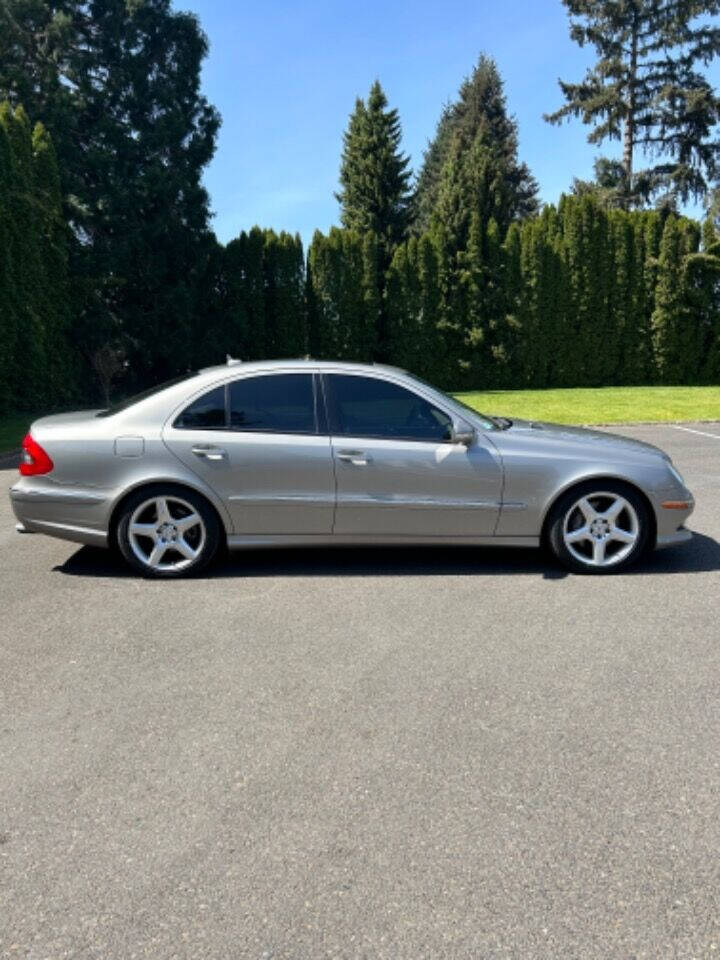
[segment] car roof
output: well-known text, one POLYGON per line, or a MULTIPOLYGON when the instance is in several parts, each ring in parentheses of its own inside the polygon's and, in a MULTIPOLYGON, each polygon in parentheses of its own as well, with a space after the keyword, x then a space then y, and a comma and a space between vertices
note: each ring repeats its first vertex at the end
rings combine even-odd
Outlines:
POLYGON ((199 371, 199 375, 223 375, 232 371, 249 372, 268 370, 289 369, 297 370, 305 368, 309 371, 331 370, 335 371, 342 370, 370 373, 389 372, 406 374, 406 371, 394 366, 376 363, 364 363, 345 361, 314 360, 307 357, 295 359, 244 361, 228 358, 227 363, 204 368, 199 371))

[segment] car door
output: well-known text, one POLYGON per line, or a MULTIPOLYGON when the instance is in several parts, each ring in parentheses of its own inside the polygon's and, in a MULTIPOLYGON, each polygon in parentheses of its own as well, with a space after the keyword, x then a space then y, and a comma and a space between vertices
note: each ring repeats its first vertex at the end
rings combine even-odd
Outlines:
POLYGON ((469 447, 451 440, 452 417, 429 400, 392 379, 349 373, 335 373, 324 376, 336 477, 337 501, 334 534, 343 535, 434 537, 467 537, 492 536, 498 518, 502 491, 502 467, 495 448, 480 435, 469 447))
POLYGON ((278 372, 246 375, 219 386, 196 398, 165 427, 163 439, 172 452, 207 483, 224 501, 231 516, 235 535, 306 535, 329 534, 332 528, 335 494, 335 483, 329 437, 320 433, 317 383, 314 374, 278 372))

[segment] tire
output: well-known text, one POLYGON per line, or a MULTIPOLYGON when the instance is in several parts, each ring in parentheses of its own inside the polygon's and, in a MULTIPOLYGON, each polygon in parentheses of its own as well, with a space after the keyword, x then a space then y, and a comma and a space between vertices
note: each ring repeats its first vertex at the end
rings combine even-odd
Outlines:
POLYGON ((148 578, 174 579, 196 575, 207 568, 216 556, 221 542, 221 526, 215 511, 202 496, 189 489, 159 484, 144 488, 131 495, 122 507, 116 534, 117 545, 125 561, 140 574, 148 578))
POLYGON ((588 481, 567 491, 551 508, 547 526, 548 542, 556 558, 570 571, 582 574, 599 575, 615 574, 624 571, 641 557, 650 544, 652 529, 650 513, 642 496, 628 484, 610 480, 588 481))

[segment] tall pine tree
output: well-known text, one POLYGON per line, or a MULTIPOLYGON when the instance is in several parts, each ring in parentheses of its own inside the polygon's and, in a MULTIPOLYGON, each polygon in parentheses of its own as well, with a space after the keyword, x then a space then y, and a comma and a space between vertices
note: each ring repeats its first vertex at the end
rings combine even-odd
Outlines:
POLYGON ((720 29, 709 18, 720 12, 720 0, 563 0, 569 14, 571 38, 582 46, 594 46, 598 59, 579 83, 559 81, 566 104, 545 118, 555 124, 571 115, 594 127, 587 140, 594 144, 607 140, 622 140, 622 164, 604 163, 599 172, 608 199, 627 208, 660 193, 670 200, 702 197, 717 171, 720 146, 712 130, 720 118, 720 100, 699 67, 706 66, 720 51, 720 29), (638 148, 655 160, 655 164, 639 171, 636 167, 638 148))
POLYGON ((378 238, 383 268, 388 265, 395 249, 405 238, 410 224, 411 200, 409 158, 401 153, 401 126, 397 110, 388 108, 388 101, 380 84, 377 80, 372 86, 366 103, 358 98, 345 133, 340 175, 341 189, 336 195, 341 207, 341 223, 358 234, 371 233, 378 238))
MULTIPOLYGON (((437 126, 434 138, 428 145, 417 181, 416 204, 417 214, 416 231, 421 232, 427 229, 438 206, 450 164, 453 169, 472 151, 487 150, 493 169, 501 179, 504 195, 502 214, 494 213, 502 232, 506 230, 512 220, 521 219, 537 212, 537 185, 527 166, 518 161, 517 123, 508 114, 502 80, 494 60, 483 55, 468 78, 463 81, 456 101, 445 107, 437 126)), ((470 167, 481 157, 471 158, 470 167)), ((468 218, 474 206, 466 210, 468 218)))

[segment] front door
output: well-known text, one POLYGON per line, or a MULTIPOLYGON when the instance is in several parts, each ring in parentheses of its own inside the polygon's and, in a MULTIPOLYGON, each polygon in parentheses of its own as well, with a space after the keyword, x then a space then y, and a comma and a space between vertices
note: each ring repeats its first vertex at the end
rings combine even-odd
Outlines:
POLYGON ((268 373, 260 375, 247 375, 217 387, 193 401, 164 431, 163 438, 168 447, 221 497, 231 515, 235 535, 310 535, 329 534, 332 529, 335 495, 335 485, 329 436, 320 434, 315 376, 309 373, 268 373))
POLYGON ((450 442, 451 416, 420 395, 390 380, 359 374, 330 374, 325 378, 337 488, 337 502, 334 533, 340 535, 365 535, 375 537, 480 537, 493 535, 499 513, 502 488, 502 469, 498 453, 481 435, 470 447, 450 442))

